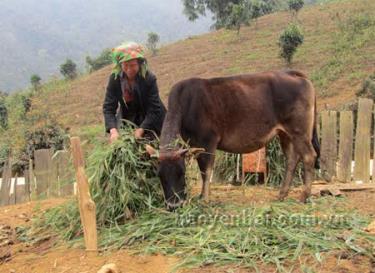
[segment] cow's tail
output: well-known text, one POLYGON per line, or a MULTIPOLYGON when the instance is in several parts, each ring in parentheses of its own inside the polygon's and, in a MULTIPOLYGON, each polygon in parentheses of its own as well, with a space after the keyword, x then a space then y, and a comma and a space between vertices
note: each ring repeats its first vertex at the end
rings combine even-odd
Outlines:
MULTIPOLYGON (((315 167, 316 169, 320 169, 320 148, 319 137, 317 131, 317 124, 318 120, 316 102, 316 97, 314 94, 314 116, 313 127, 312 144, 317 156, 315 162, 315 167)), ((290 69, 283 71, 286 73, 291 76, 305 78, 303 79, 307 79, 307 75, 302 72, 298 70, 295 70, 290 69)), ((313 88, 312 84, 310 83, 311 84, 311 88, 313 88)))
POLYGON ((316 100, 316 96, 314 99, 314 120, 313 131, 312 140, 312 144, 317 156, 315 162, 315 169, 320 169, 320 147, 319 138, 317 130, 318 117, 317 113, 316 100))

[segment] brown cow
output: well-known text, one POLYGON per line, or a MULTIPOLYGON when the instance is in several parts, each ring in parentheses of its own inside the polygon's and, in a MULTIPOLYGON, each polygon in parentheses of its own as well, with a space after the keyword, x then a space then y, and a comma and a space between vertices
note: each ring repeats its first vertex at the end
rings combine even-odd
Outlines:
POLYGON ((203 181, 202 195, 206 201, 209 195, 209 179, 213 168, 215 150, 217 149, 232 153, 249 153, 257 150, 267 144, 274 136, 279 135, 282 147, 287 159, 287 164, 285 177, 281 187, 279 198, 281 201, 287 196, 297 163, 302 160, 304 167, 304 190, 301 196, 301 201, 305 202, 310 195, 313 177, 315 160, 319 154, 319 147, 315 127, 316 104, 314 87, 303 73, 293 70, 269 72, 208 79, 193 78, 179 82, 173 87, 169 96, 169 108, 162 128, 159 159, 159 174, 168 208, 173 209, 181 205, 186 197, 185 170, 184 158, 188 150, 172 146, 179 136, 193 147, 204 148, 206 152, 199 154, 197 158, 203 181))

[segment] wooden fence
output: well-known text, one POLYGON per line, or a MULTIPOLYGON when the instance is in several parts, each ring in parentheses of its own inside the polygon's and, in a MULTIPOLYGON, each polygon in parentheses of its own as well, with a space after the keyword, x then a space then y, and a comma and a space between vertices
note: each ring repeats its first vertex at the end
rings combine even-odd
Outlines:
POLYGON ((74 171, 70 157, 70 153, 67 151, 57 151, 54 155, 50 149, 41 149, 34 152, 34 163, 30 160, 29 165, 29 169, 21 176, 16 175, 13 179, 11 168, 12 164, 11 159, 7 161, 3 169, 2 180, 0 191, 0 206, 23 203, 28 201, 56 197, 62 197, 72 195, 74 192, 74 171))
MULTIPOLYGON (((374 158, 375 142, 374 117, 374 105, 372 100, 366 99, 360 99, 358 103, 358 112, 346 111, 337 112, 335 111, 324 111, 320 113, 317 125, 321 143, 321 171, 324 177, 328 180, 337 180, 343 182, 358 181, 365 183, 375 180, 375 160, 373 160, 370 167, 371 158, 374 158)), ((32 200, 54 197, 60 197, 72 195, 74 191, 73 183, 75 179, 74 176, 74 169, 70 158, 70 153, 66 151, 59 151, 53 155, 50 149, 35 150, 34 158, 34 162, 30 161, 29 170, 25 172, 24 176, 25 180, 23 184, 18 183, 19 179, 17 176, 12 179, 11 165, 12 165, 10 158, 5 164, 2 176, 2 184, 0 190, 0 205, 16 204, 32 200)))
POLYGON ((325 111, 321 112, 319 126, 321 141, 321 171, 328 181, 334 179, 343 182, 349 182, 353 180, 360 183, 366 183, 372 181, 375 176, 375 169, 374 167, 375 161, 370 158, 374 158, 374 137, 375 133, 373 124, 374 106, 373 101, 369 99, 360 99, 358 103, 358 111, 355 113, 351 111, 343 111, 339 112, 333 111, 325 111))

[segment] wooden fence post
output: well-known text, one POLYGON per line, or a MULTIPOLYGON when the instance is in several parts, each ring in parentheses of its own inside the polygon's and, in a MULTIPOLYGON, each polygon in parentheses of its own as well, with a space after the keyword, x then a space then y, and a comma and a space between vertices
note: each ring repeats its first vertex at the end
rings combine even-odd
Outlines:
POLYGON ((70 139, 73 158, 73 162, 76 172, 76 181, 77 179, 79 202, 80 214, 84 232, 84 236, 86 248, 86 251, 97 254, 97 241, 96 218, 96 207, 94 202, 92 201, 89 190, 88 180, 85 174, 84 165, 84 158, 79 137, 72 137, 70 139))
POLYGON ((336 175, 337 148, 337 111, 323 111, 322 114, 322 125, 321 132, 322 136, 321 151, 321 169, 327 179, 327 180, 331 181, 336 175))
POLYGON ((24 197, 24 202, 26 202, 30 201, 30 174, 29 170, 25 169, 27 170, 25 170, 23 175, 25 180, 24 191, 25 196, 24 197))
POLYGON ((33 160, 31 159, 29 159, 29 188, 28 186, 29 193, 29 197, 30 201, 33 201, 37 199, 36 188, 36 182, 34 172, 33 160))
POLYGON ((5 206, 9 204, 10 196, 11 177, 12 175, 12 164, 10 156, 9 158, 5 163, 4 168, 3 166, 2 184, 0 194, 0 206, 5 206))
POLYGON ((358 116, 356 132, 355 147, 355 161, 354 176, 354 180, 357 181, 369 182, 370 176, 370 157, 371 139, 370 137, 372 121, 373 105, 373 101, 370 99, 365 99, 361 98, 363 99, 359 99, 358 108, 358 116))
POLYGON ((19 184, 19 178, 15 184, 15 203, 18 204, 24 203, 29 201, 28 199, 27 192, 26 181, 26 177, 25 179, 25 184, 23 185, 19 184))
POLYGON ((51 182, 52 174, 52 151, 49 149, 39 149, 41 150, 37 150, 34 152, 35 164, 35 174, 37 186, 36 191, 38 198, 44 198, 49 196, 49 190, 51 182))
POLYGON ((58 152, 56 153, 55 151, 55 154, 51 154, 51 164, 50 168, 51 168, 50 172, 49 189, 49 195, 50 199, 52 197, 54 198, 59 196, 59 192, 58 173, 58 165, 56 164, 55 157, 56 156, 58 152))
POLYGON ((73 167, 70 160, 70 154, 66 151, 61 150, 63 151, 58 151, 54 156, 53 160, 53 164, 57 173, 58 181, 58 188, 59 196, 66 196, 73 195, 73 190, 74 184, 73 186, 74 174, 73 167))
POLYGON ((338 163, 337 174, 337 178, 339 181, 348 182, 351 180, 352 161, 353 143, 353 113, 350 111, 341 111, 340 114, 340 135, 338 163))
POLYGON ((16 174, 14 179, 13 180, 11 176, 10 182, 11 181, 10 185, 12 186, 10 188, 13 190, 11 194, 10 192, 9 199, 9 205, 15 205, 16 203, 16 186, 18 178, 18 174, 16 174))

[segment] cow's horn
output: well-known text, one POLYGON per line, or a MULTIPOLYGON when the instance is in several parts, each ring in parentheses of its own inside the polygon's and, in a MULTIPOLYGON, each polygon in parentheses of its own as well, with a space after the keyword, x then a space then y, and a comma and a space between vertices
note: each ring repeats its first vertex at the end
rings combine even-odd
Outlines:
POLYGON ((179 157, 183 157, 187 152, 188 154, 189 149, 181 149, 175 152, 175 156, 179 157))
POLYGON ((189 150, 189 154, 195 156, 197 156, 202 153, 206 151, 205 150, 204 148, 192 148, 190 149, 189 150))
POLYGON ((151 146, 147 144, 146 143, 145 148, 148 154, 152 157, 158 157, 159 155, 158 151, 157 151, 151 146))

